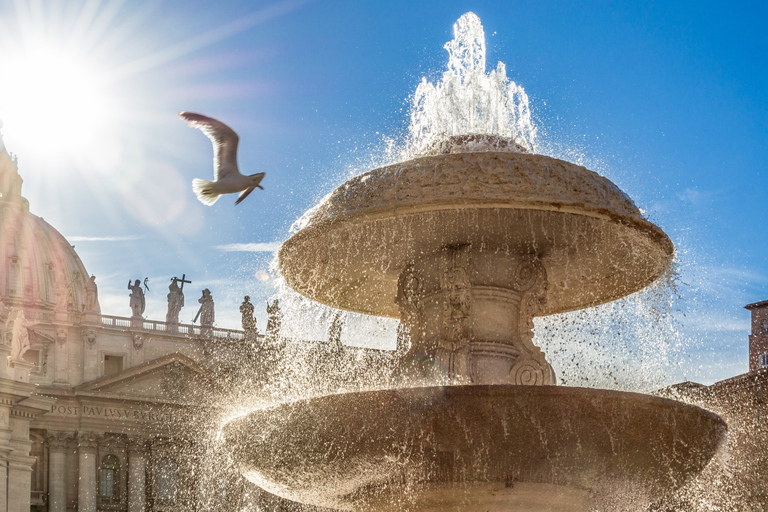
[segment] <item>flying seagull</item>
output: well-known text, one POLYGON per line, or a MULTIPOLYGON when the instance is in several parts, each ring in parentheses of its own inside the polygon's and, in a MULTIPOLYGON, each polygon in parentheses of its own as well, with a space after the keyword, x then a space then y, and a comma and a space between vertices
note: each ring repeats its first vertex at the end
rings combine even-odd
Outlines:
POLYGON ((212 142, 214 153, 214 181, 210 181, 196 178, 192 182, 193 190, 200 201, 209 206, 214 204, 220 196, 224 194, 240 192, 235 204, 242 202, 256 187, 263 189, 260 183, 265 175, 263 172, 247 176, 241 175, 237 163, 237 150, 239 139, 238 135, 229 127, 220 121, 203 115, 189 112, 180 112, 179 116, 188 122, 189 126, 200 129, 212 142))

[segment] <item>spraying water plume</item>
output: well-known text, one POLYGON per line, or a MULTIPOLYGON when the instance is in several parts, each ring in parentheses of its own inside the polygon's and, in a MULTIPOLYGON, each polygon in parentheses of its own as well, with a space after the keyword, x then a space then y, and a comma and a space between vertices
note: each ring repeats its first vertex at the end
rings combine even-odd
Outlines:
POLYGON ((467 12, 454 25, 454 39, 445 44, 445 48, 449 54, 448 69, 443 73, 441 82, 433 84, 423 78, 412 99, 408 151, 410 156, 433 154, 445 140, 453 136, 468 135, 492 135, 513 141, 531 152, 535 152, 536 130, 531 115, 528 97, 523 88, 507 77, 505 64, 500 61, 492 72, 486 73, 486 55, 485 34, 480 20, 473 12, 467 12))

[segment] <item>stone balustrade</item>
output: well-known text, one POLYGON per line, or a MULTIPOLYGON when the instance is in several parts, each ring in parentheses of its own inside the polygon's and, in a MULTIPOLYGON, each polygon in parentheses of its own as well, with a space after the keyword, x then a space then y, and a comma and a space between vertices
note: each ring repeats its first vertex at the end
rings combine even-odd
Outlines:
MULTIPOLYGON (((173 329, 169 329, 169 324, 163 321, 143 319, 141 329, 148 331, 158 331, 167 334, 171 334, 192 337, 207 337, 225 341, 229 340, 236 341, 241 341, 245 339, 245 331, 212 327, 208 329, 210 331, 205 335, 201 334, 202 327, 190 324, 174 324, 173 329)), ((126 329, 132 329, 132 319, 128 317, 124 317, 107 315, 100 315, 102 326, 109 328, 126 329)))

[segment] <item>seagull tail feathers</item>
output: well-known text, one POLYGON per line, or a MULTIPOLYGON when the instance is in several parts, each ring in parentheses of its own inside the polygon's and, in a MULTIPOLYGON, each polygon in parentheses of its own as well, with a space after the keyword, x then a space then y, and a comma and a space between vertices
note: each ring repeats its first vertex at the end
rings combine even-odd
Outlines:
POLYGON ((214 182, 197 178, 192 180, 192 188, 199 201, 209 206, 213 205, 218 199, 221 196, 211 191, 211 187, 214 182))

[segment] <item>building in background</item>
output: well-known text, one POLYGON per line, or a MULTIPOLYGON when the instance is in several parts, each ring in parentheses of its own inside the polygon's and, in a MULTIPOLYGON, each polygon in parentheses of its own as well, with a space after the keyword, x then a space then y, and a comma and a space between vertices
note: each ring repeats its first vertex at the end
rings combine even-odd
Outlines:
POLYGON ((244 332, 202 327, 101 314, 95 278, 90 276, 71 244, 51 225, 29 212, 29 203, 21 194, 22 182, 15 159, 9 155, 0 141, 0 368, 0 483, 0 512, 44 511, 63 512, 196 510, 198 500, 196 483, 201 449, 194 427, 205 424, 218 383, 212 364, 223 354, 244 343, 244 332))

